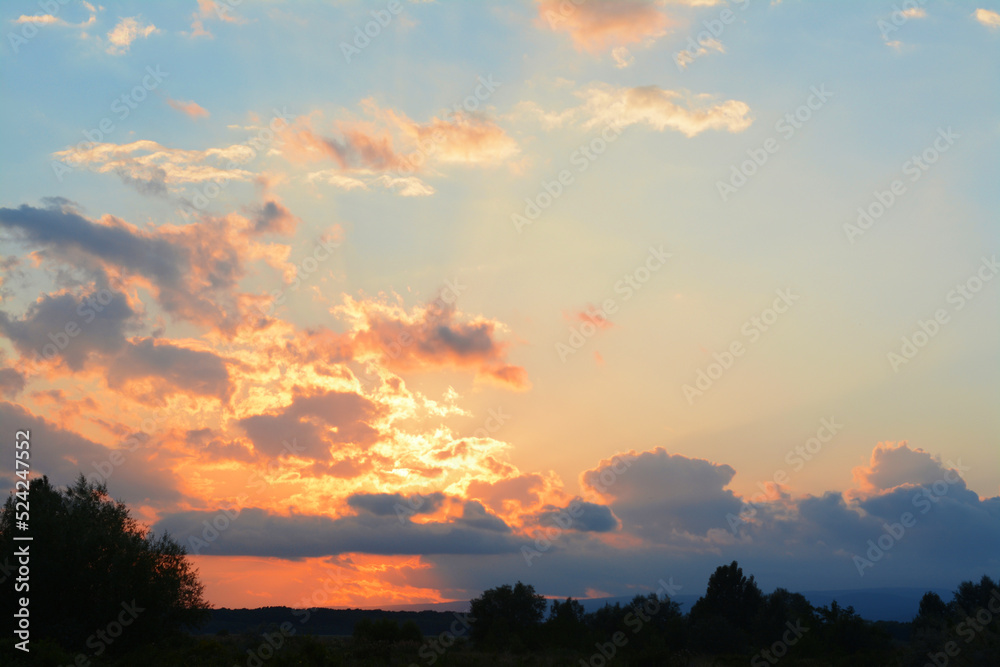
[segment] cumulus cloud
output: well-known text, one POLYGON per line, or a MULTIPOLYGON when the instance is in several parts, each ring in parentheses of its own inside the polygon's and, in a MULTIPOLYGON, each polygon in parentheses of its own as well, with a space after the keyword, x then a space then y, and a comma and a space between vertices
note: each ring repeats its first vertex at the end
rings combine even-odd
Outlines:
POLYGON ((887 491, 903 484, 930 484, 942 478, 947 469, 942 467, 942 463, 929 453, 919 449, 911 450, 906 442, 897 443, 879 443, 872 452, 869 465, 858 467, 853 470, 853 476, 861 492, 866 493, 887 491))
POLYGON ((603 461, 595 468, 584 472, 581 477, 582 485, 608 499, 610 507, 621 520, 623 529, 654 541, 666 541, 675 533, 685 532, 701 536, 716 528, 725 528, 727 513, 739 513, 740 501, 732 491, 725 489, 735 474, 735 470, 729 466, 667 453, 663 447, 639 454, 630 451, 627 462, 603 461))
POLYGON ((108 45, 105 51, 112 55, 122 55, 128 52, 132 43, 138 38, 145 38, 158 31, 153 24, 144 24, 140 17, 127 17, 121 19, 115 27, 107 35, 108 45))

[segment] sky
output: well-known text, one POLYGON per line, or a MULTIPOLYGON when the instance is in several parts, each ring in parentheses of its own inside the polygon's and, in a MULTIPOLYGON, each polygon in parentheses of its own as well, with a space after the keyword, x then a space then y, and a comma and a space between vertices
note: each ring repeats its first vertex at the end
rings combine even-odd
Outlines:
POLYGON ((209 1, 160 3, 3 2, 0 124, 0 419, 10 451, 14 430, 31 429, 31 473, 67 485, 81 473, 129 505, 138 520, 186 546, 213 606, 377 606, 466 600, 493 586, 524 580, 546 596, 600 597, 654 592, 663 578, 697 595, 716 566, 736 560, 767 590, 946 587, 1000 571, 999 281, 1000 5, 993 2, 624 1, 524 0, 508 2, 209 1))

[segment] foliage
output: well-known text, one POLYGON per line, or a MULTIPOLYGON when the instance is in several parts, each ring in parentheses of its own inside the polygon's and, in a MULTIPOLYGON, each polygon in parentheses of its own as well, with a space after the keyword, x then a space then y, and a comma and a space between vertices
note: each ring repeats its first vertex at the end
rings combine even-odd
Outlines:
POLYGON ((15 554, 15 550, 29 544, 30 578, 27 591, 16 591, 11 580, 0 588, 0 606, 6 619, 11 619, 20 597, 29 598, 32 642, 48 639, 70 651, 103 654, 157 641, 203 622, 208 608, 201 585, 181 546, 166 535, 155 536, 133 519, 125 505, 110 498, 104 485, 91 484, 81 475, 74 485, 62 491, 50 484, 47 476, 30 481, 28 494, 31 542, 15 541, 15 495, 9 496, 0 515, 0 554, 15 554))

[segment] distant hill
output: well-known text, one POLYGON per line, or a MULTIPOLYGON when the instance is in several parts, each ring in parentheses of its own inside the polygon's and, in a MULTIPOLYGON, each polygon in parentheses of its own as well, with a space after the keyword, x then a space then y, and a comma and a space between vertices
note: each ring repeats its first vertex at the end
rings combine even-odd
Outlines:
MULTIPOLYGON (((287 621, 291 622, 296 632, 327 636, 350 636, 356 622, 363 618, 376 619, 386 617, 402 623, 412 619, 425 635, 435 635, 449 628, 456 620, 455 614, 469 611, 469 601, 451 601, 453 602, 390 606, 383 609, 312 609, 307 618, 304 612, 286 607, 268 607, 256 609, 217 609, 212 611, 210 621, 201 631, 208 634, 226 631, 233 634, 258 632, 271 625, 279 625, 287 621)), ((952 597, 949 589, 901 588, 875 588, 822 591, 803 591, 803 595, 815 606, 827 606, 835 599, 841 607, 853 606, 857 613, 867 620, 909 622, 916 615, 921 597, 929 590, 936 592, 946 601, 952 597)), ((579 599, 586 612, 594 611, 607 604, 628 604, 635 596, 579 599)), ((680 604, 682 612, 687 613, 700 595, 678 595, 673 599, 680 604)))

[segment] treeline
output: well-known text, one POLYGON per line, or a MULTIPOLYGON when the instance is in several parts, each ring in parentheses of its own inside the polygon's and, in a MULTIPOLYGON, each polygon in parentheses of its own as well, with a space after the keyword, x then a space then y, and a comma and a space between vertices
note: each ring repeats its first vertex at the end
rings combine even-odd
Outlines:
POLYGON ((760 667, 781 662, 785 665, 868 665, 997 667, 1000 663, 1000 583, 985 576, 978 582, 962 582, 948 603, 934 592, 925 593, 912 624, 874 622, 863 619, 849 606, 843 609, 835 600, 828 606, 813 607, 803 595, 780 588, 767 595, 735 562, 718 568, 709 580, 706 592, 686 614, 666 595, 637 596, 627 605, 613 604, 586 614, 580 603, 570 598, 550 605, 529 586, 521 583, 491 589, 472 601, 471 639, 475 648, 495 652, 543 652, 566 649, 583 656, 581 664, 602 665, 616 659, 622 665, 689 665, 696 656, 714 656, 760 667))
MULTIPOLYGON (((31 481, 30 565, 0 577, 0 605, 10 628, 0 638, 0 665, 134 666, 251 667, 387 665, 466 666, 492 665, 655 666, 719 664, 845 666, 890 665, 899 667, 1000 666, 1000 582, 989 578, 961 583, 947 602, 932 591, 924 595, 911 624, 871 622, 835 602, 814 607, 803 595, 780 588, 767 595, 735 562, 718 567, 709 579, 705 594, 686 611, 670 598, 671 587, 663 581, 660 591, 588 612, 574 599, 548 601, 522 582, 489 589, 470 602, 470 613, 268 608, 253 610, 209 610, 200 585, 182 547, 167 536, 154 536, 134 520, 125 506, 109 498, 105 487, 81 479, 67 489, 54 488, 45 477, 31 481), (30 654, 15 647, 26 639, 13 632, 30 633, 30 654)), ((25 549, 13 494, 0 510, 0 555, 25 549)))

